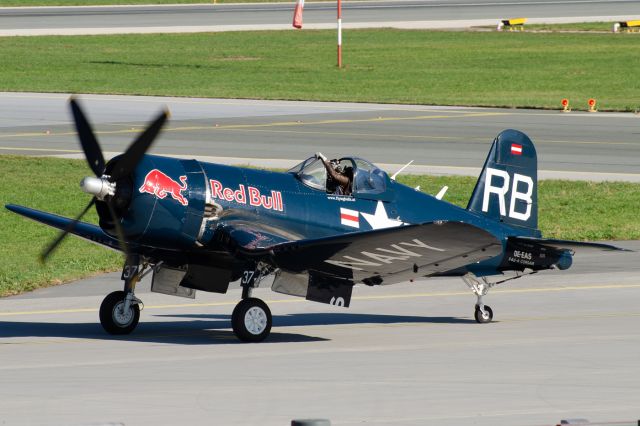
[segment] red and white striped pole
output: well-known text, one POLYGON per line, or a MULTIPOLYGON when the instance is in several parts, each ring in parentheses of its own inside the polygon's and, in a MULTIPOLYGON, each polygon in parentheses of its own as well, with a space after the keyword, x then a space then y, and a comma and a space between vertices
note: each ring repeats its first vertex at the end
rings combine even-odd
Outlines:
POLYGON ((337 0, 337 25, 338 35, 337 54, 338 58, 337 59, 338 64, 338 68, 342 68, 342 25, 341 0, 337 0))

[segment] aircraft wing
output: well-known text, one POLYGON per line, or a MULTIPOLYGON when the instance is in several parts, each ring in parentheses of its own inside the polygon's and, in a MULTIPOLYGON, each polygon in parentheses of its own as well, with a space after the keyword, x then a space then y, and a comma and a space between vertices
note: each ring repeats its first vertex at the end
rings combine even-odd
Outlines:
MULTIPOLYGON (((17 205, 9 204, 5 206, 8 210, 33 220, 64 231, 74 220, 46 212, 17 205)), ((105 233, 99 226, 90 224, 85 222, 78 222, 70 232, 72 234, 90 241, 96 243, 109 247, 116 250, 120 250, 120 246, 118 240, 105 233)))
POLYGON ((278 244, 270 248, 274 263, 281 269, 294 273, 306 272, 374 284, 390 283, 403 281, 415 276, 426 276, 449 271, 502 254, 502 245, 498 239, 489 232, 469 224, 457 222, 434 222, 387 229, 352 233, 331 237, 278 244))
POLYGON ((632 251, 627 249, 621 248, 613 245, 601 243, 585 242, 566 240, 551 239, 527 237, 508 237, 508 242, 522 242, 532 244, 539 244, 559 250, 567 250, 573 253, 577 251, 632 251))

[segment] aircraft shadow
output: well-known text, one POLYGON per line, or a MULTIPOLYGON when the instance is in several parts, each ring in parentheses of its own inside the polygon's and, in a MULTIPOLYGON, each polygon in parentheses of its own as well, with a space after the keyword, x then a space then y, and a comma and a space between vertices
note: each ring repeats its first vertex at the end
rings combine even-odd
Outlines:
MULTIPOLYGON (((277 315, 273 317, 273 327, 304 326, 329 325, 368 324, 385 324, 408 323, 438 323, 445 324, 476 323, 473 319, 450 317, 408 316, 398 315, 368 314, 343 313, 299 313, 288 315, 277 315)), ((230 316, 226 315, 206 314, 168 314, 156 316, 161 317, 188 318, 194 319, 198 318, 202 319, 227 318, 230 320, 230 316)))
MULTIPOLYGON (((192 319, 188 321, 141 322, 132 334, 124 336, 111 336, 105 333, 98 322, 84 323, 57 323, 0 321, 0 338, 31 337, 55 337, 64 338, 167 343, 190 345, 223 344, 240 344, 230 329, 230 315, 210 314, 178 314, 176 315, 152 315, 155 317, 192 319)), ((317 342, 330 340, 325 338, 296 333, 279 332, 277 327, 331 325, 366 324, 427 323, 455 324, 460 323, 475 323, 471 319, 448 317, 433 317, 369 314, 333 313, 298 313, 298 314, 274 316, 272 333, 263 344, 278 343, 317 342)))
MULTIPOLYGON (((84 323, 57 323, 0 321, 0 338, 31 337, 56 337, 60 338, 147 342, 156 343, 168 343, 187 345, 234 344, 241 344, 230 329, 230 321, 229 316, 223 316, 224 320, 217 321, 201 320, 170 322, 141 322, 132 334, 123 336, 111 336, 106 333, 98 322, 84 323)), ((278 343, 318 342, 329 340, 324 338, 295 333, 279 332, 273 329, 269 337, 263 344, 278 343)), ((0 346, 5 342, 0 341, 0 346)))

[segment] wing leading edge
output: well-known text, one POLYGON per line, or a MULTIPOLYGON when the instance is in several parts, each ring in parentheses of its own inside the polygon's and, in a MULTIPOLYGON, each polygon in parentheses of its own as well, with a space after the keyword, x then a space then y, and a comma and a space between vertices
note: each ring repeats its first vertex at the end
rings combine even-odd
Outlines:
POLYGON ((532 244, 538 244, 560 250, 567 250, 573 253, 577 251, 633 251, 628 249, 623 248, 608 244, 602 243, 585 242, 577 241, 552 239, 525 237, 509 237, 507 241, 516 243, 520 242, 532 244))
MULTIPOLYGON (((61 230, 65 230, 74 220, 57 215, 17 205, 9 204, 4 206, 9 210, 20 215, 36 221, 61 230)), ((72 234, 95 243, 103 245, 116 250, 120 250, 118 240, 105 233, 99 226, 90 224, 85 222, 78 222, 70 231, 72 234)))

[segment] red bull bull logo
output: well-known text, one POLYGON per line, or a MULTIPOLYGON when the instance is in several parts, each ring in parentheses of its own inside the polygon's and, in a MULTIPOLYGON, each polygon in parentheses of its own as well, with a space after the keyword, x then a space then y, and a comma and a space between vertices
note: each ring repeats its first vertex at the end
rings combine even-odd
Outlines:
POLYGON ((187 190, 187 176, 185 175, 179 177, 181 184, 174 180, 158 169, 152 169, 146 176, 143 184, 139 189, 139 193, 147 193, 155 195, 158 199, 164 199, 169 194, 183 206, 188 206, 188 199, 182 195, 182 191, 187 190))

